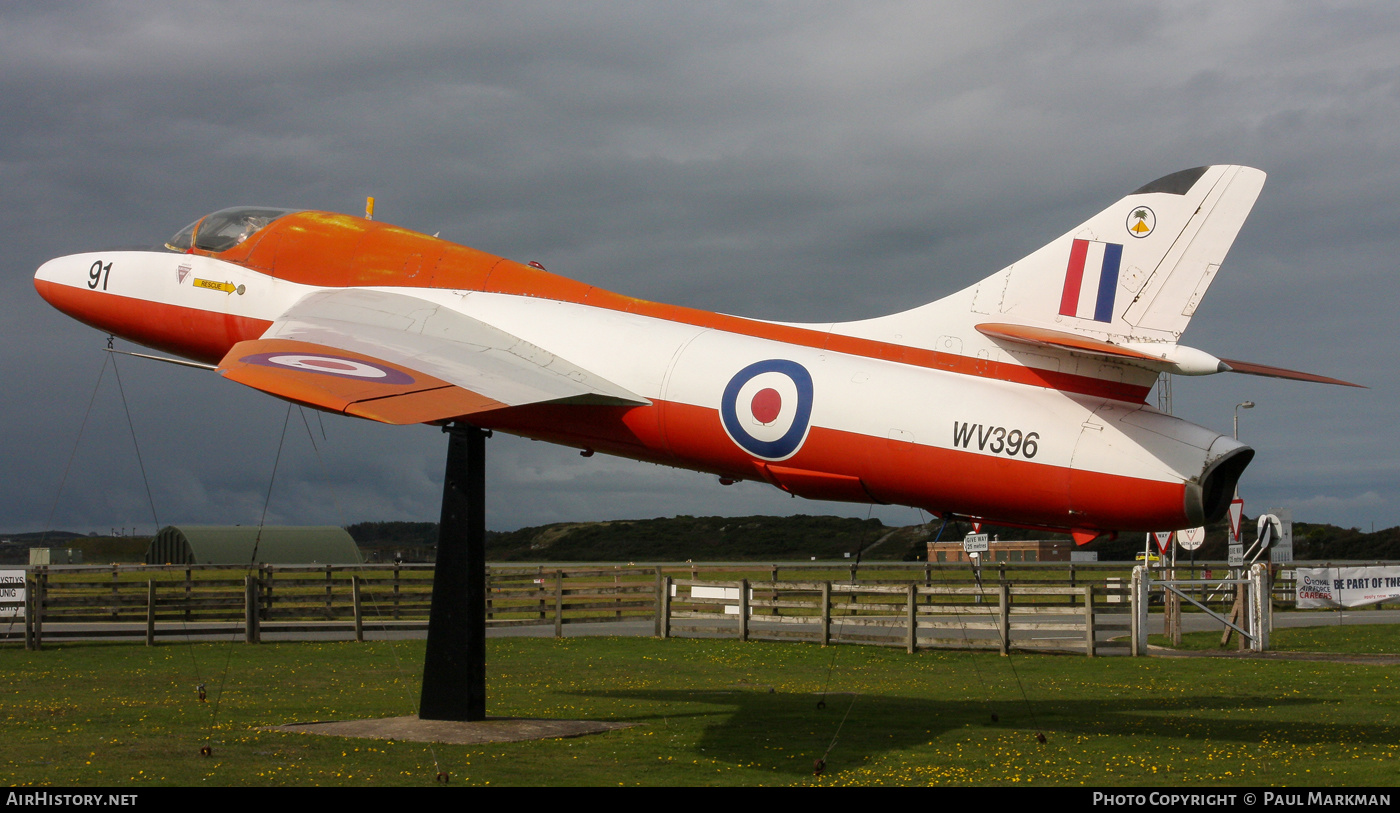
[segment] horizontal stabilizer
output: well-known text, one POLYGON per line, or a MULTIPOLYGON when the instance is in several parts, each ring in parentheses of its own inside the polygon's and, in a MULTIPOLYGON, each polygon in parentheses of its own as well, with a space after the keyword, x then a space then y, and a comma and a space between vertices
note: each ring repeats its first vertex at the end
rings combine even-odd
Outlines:
POLYGON ((1265 365, 1229 359, 1221 359, 1231 372, 1261 376, 1329 384, 1360 388, 1366 388, 1365 386, 1329 377, 1265 365))
POLYGON ((1217 358, 1196 349, 1171 343, 1135 343, 1131 345, 1116 344, 1080 334, 1026 325, 999 323, 984 323, 976 326, 976 331, 994 339, 1043 348, 1093 355, 1159 371, 1183 375, 1206 375, 1222 372, 1229 372, 1364 388, 1360 385, 1329 377, 1243 361, 1217 358))
POLYGON ((1160 361, 1147 354, 1084 335, 1026 325, 995 323, 976 324, 977 331, 993 339, 1000 339, 1022 344, 1067 350, 1118 359, 1137 361, 1149 364, 1160 361))

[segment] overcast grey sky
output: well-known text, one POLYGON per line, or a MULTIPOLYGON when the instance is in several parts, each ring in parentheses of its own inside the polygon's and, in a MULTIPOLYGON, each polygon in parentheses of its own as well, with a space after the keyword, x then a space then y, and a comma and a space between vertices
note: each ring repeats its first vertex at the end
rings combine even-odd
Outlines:
MULTIPOLYGON (((1235 403, 1259 403, 1241 416, 1241 436, 1259 451, 1241 486, 1248 512, 1288 505, 1297 519, 1376 528, 1400 524, 1400 433, 1395 430, 1400 289, 1400 8, 1390 3, 581 3, 9 3, 0 10, 0 196, 3 452, 0 531, 154 526, 112 367, 106 367, 82 441, 74 445, 104 360, 104 337, 51 309, 32 289, 33 270, 52 256, 110 247, 157 244, 196 217, 228 205, 259 204, 356 212, 375 194, 378 217, 635 296, 764 318, 801 321, 865 318, 934 300, 1015 261, 1148 180, 1197 164, 1246 163, 1270 173, 1260 201, 1182 342, 1218 355, 1302 369, 1368 384, 1367 391, 1238 376, 1176 379, 1176 414, 1228 432, 1235 403)), ((123 358, 119 368, 160 523, 257 523, 261 517, 287 406, 209 373, 123 358)), ((498 436, 488 444, 491 528, 561 521, 691 514, 824 513, 865 516, 867 507, 794 500, 764 485, 717 486, 714 478, 498 436)), ((438 431, 307 414, 319 455, 294 411, 266 519, 288 524, 436 519, 445 440, 438 431)), ((913 509, 880 507, 873 514, 894 525, 921 521, 913 509)))

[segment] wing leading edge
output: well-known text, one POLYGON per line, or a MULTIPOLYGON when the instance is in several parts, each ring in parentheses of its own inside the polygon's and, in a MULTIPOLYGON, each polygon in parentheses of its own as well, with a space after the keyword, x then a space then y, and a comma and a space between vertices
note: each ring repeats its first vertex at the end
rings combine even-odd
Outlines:
POLYGON ((360 289, 339 289, 309 294, 281 316, 259 339, 237 343, 219 364, 218 372, 229 379, 295 402, 392 424, 438 422, 491 410, 537 403, 624 405, 646 405, 651 402, 540 347, 476 319, 414 296, 360 289))

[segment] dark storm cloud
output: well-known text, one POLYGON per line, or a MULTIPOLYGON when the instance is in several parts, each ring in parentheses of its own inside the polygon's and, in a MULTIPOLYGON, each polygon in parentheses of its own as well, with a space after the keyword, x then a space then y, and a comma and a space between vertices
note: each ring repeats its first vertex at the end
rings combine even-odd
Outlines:
MULTIPOLYGON (((4 273, 6 477, 0 527, 19 531, 44 525, 99 367, 101 337, 51 310, 32 293, 32 270, 48 257, 101 247, 156 243, 202 213, 242 202, 355 211, 373 193, 381 218, 633 295, 766 318, 811 321, 862 318, 913 306, 961 288, 1023 256, 1147 180, 1187 166, 1246 162, 1271 173, 1257 208, 1184 340, 1216 354, 1309 369, 1373 385, 1368 393, 1226 376, 1176 382, 1178 414, 1228 430, 1234 403, 1259 402, 1241 421, 1260 454, 1243 487, 1252 505, 1295 503, 1300 519, 1399 522, 1400 444, 1393 432, 1397 207, 1393 191, 1400 180, 1400 15, 1381 4, 667 4, 85 3, 0 11, 0 176, 4 273)), ((210 375, 127 360, 122 371, 161 521, 256 522, 262 511, 286 407, 210 375)), ((753 485, 721 489, 710 478, 498 437, 491 446, 494 525, 641 515, 866 510, 797 501, 753 485)), ((443 443, 436 431, 326 418, 319 459, 296 413, 267 512, 281 522, 434 517, 443 443)), ((55 525, 104 528, 150 514, 110 370, 57 508, 55 525)), ((918 521, 913 511, 878 508, 889 521, 918 521)))

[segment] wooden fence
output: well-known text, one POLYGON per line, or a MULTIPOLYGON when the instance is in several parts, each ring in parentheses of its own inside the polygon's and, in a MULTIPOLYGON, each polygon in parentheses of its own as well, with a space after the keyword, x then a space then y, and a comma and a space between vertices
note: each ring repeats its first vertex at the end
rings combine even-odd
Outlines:
POLYGON ((924 648, 994 649, 1006 655, 1011 649, 1072 649, 1093 656, 1110 646, 1128 652, 1128 641, 1120 640, 1131 628, 1128 585, 1020 586, 1008 582, 986 585, 832 583, 828 582, 703 581, 665 577, 660 634, 731 635, 743 640, 806 640, 824 645, 841 642, 901 646, 910 652, 924 648))
MULTIPOLYGON (((47 640, 70 638, 144 639, 150 645, 158 638, 238 634, 250 643, 260 642, 263 631, 283 634, 348 633, 363 641, 365 631, 426 630, 431 600, 433 565, 388 565, 348 566, 172 566, 114 565, 106 567, 33 568, 29 574, 23 635, 28 646, 38 648, 47 640)), ((656 617, 656 569, 597 567, 547 569, 537 568, 492 568, 488 574, 487 625, 553 624, 558 635, 564 624, 656 617)))
MULTIPOLYGON (((1128 629, 1127 565, 1061 565, 1000 563, 983 568, 981 587, 973 582, 967 565, 867 563, 857 573, 855 564, 693 564, 658 566, 488 567, 488 626, 544 625, 560 636, 566 624, 651 620, 656 635, 696 634, 927 647, 1080 649, 1092 655, 1128 629)), ((29 571, 24 630, 25 643, 37 649, 47 640, 104 638, 144 640, 149 645, 165 637, 236 636, 256 644, 265 633, 283 635, 329 634, 363 640, 366 631, 425 630, 431 598, 432 565, 385 565, 347 566, 203 566, 137 565, 33 567, 29 571)))

